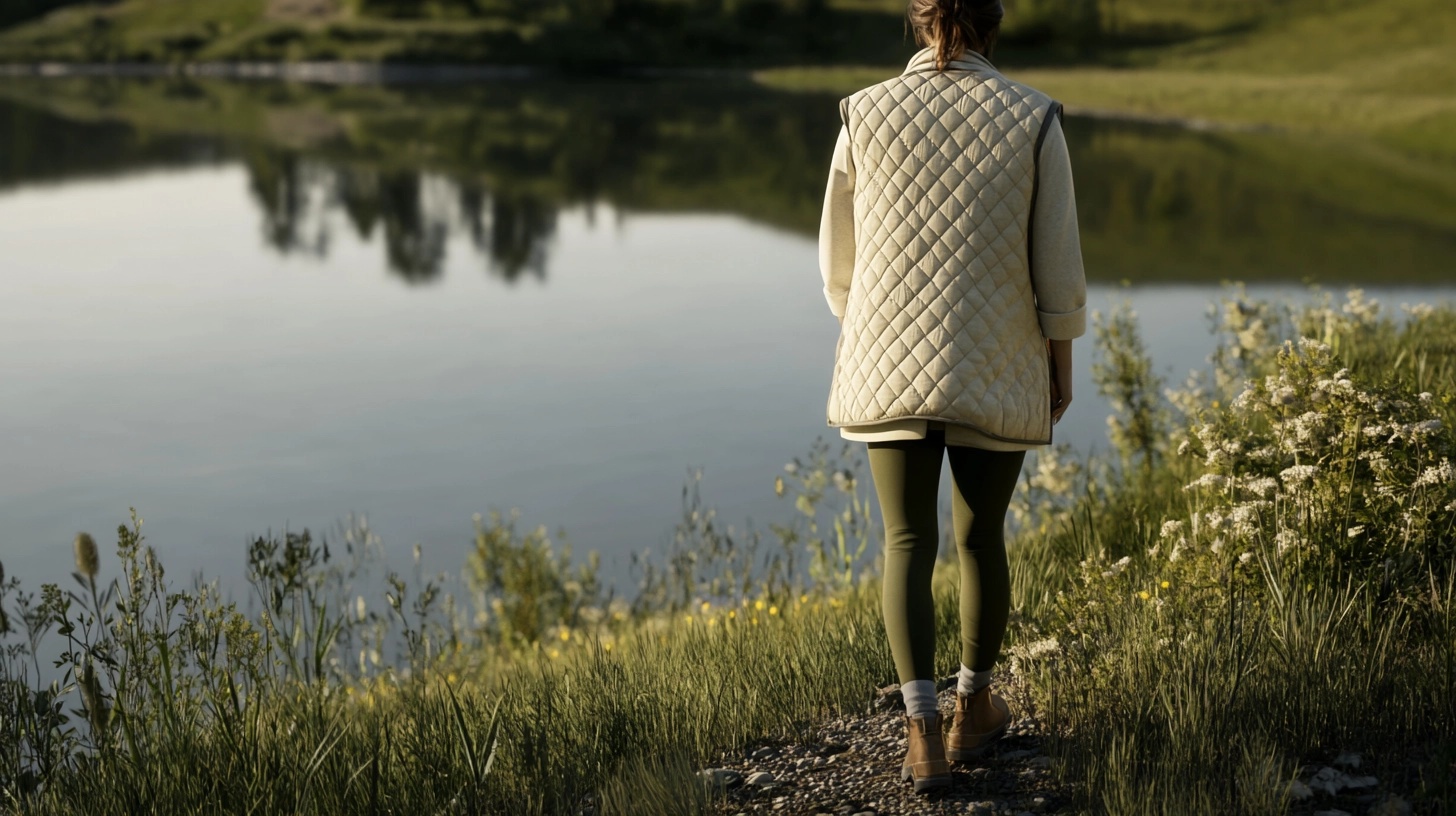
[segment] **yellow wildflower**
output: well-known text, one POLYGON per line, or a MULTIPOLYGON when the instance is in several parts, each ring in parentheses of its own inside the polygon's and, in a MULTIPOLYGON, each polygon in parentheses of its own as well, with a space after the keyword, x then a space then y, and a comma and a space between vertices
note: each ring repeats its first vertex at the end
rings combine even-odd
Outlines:
POLYGON ((612 642, 608 641, 603 644, 604 650, 609 652, 612 648, 612 642))
POLYGON ((754 601, 754 608, 757 610, 762 610, 764 607, 764 602, 760 599, 754 601))
POLYGON ((710 617, 707 622, 709 627, 715 626, 717 622, 717 617, 710 617))
POLYGON ((1170 586, 1170 582, 1166 580, 1162 581, 1160 586, 1165 589, 1169 588, 1170 586))
POLYGON ((457 674, 451 671, 447 676, 447 682, 452 685, 453 685, 457 682, 458 678, 457 674))
POLYGON ((1138 596, 1142 599, 1146 600, 1149 599, 1150 595, 1146 590, 1138 591, 1138 596))
POLYGON ((549 654, 550 658, 554 659, 558 657, 560 653, 557 649, 553 648, 549 650, 549 654))
POLYGON ((728 614, 728 618, 732 619, 737 617, 736 616, 736 610, 729 610, 728 614))
POLYGON ((684 622, 688 624, 692 623, 694 619, 690 614, 684 614, 684 622))
POLYGON ((570 638, 570 631, 567 629, 562 629, 560 633, 560 639, 563 641, 568 641, 570 638))
POLYGON ((759 622, 758 616, 756 614, 752 619, 752 624, 756 626, 759 622))
POLYGON ((769 614, 776 616, 778 613, 778 608, 775 604, 774 606, 770 606, 769 610, 769 614))
POLYGON ((700 608, 701 612, 706 613, 710 610, 710 603, 706 601, 701 603, 700 608))
POLYGON ((808 594, 801 594, 798 601, 802 604, 807 603, 808 599, 808 594))

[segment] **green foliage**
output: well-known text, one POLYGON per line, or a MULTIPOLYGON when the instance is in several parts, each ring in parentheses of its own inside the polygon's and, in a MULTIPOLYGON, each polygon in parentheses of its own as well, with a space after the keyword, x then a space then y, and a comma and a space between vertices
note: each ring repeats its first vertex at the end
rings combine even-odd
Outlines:
MULTIPOLYGON (((1448 378, 1432 392, 1416 392, 1406 371, 1393 376, 1334 356, 1336 346, 1377 362, 1372 343, 1386 342, 1385 355, 1423 358, 1450 343, 1453 310, 1417 305, 1403 326, 1378 317, 1379 306, 1354 289, 1339 309, 1325 301, 1297 308, 1247 300, 1241 285, 1210 314, 1218 342, 1212 391, 1201 377, 1166 395, 1185 419, 1169 440, 1177 453, 1162 458, 1151 473, 1115 473, 1080 498, 1045 540, 1021 541, 1012 574, 1041 568, 1040 585, 1057 589, 1028 599, 1028 623, 1012 650, 1012 671, 1026 671, 1052 733, 1076 735, 1056 740, 1062 772, 1087 782, 1088 804, 1115 813, 1160 813, 1172 796, 1184 810, 1280 813, 1310 795, 1310 773, 1342 750, 1376 758, 1360 770, 1381 780, 1412 773, 1411 745, 1437 756, 1456 734, 1456 621, 1451 614, 1456 593, 1456 474, 1448 415, 1455 397, 1448 378)), ((1443 796, 1445 771, 1437 770, 1430 798, 1443 796)))
POLYGON ((1122 459, 1125 468, 1137 462, 1144 478, 1150 477, 1165 449, 1170 416, 1163 403, 1163 381, 1153 370, 1153 365, 1137 330, 1136 315, 1129 301, 1123 300, 1105 321, 1100 311, 1094 310, 1092 320, 1099 358, 1092 365, 1092 375, 1101 395, 1108 399, 1112 412, 1107 419, 1109 440, 1122 459))

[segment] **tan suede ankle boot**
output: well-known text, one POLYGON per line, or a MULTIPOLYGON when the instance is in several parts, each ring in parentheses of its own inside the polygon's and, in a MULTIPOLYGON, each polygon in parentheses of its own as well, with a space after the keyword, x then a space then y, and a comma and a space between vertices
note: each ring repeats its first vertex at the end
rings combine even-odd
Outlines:
POLYGON ((1011 720, 1010 707, 1001 696, 993 693, 988 684, 970 696, 957 692, 957 701, 952 723, 946 737, 946 756, 954 761, 968 761, 980 757, 988 746, 1005 733, 1011 720))
POLYGON ((942 730, 944 715, 938 712, 930 717, 912 717, 905 715, 907 730, 907 755, 901 770, 902 781, 913 779, 914 791, 918 793, 930 789, 946 787, 952 784, 952 775, 945 754, 945 745, 942 730))

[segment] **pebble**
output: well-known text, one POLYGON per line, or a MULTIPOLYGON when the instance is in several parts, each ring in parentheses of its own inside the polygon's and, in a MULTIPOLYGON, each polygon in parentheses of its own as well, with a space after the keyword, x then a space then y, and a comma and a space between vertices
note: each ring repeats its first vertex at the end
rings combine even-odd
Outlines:
POLYGON ((747 777, 746 782, 749 785, 765 785, 773 783, 775 778, 772 773, 765 771, 759 771, 751 774, 747 777))

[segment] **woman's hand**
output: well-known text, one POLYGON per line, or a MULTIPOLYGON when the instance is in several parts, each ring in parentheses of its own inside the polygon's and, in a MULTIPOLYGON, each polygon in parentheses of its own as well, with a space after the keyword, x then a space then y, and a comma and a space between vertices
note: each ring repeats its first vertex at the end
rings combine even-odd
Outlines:
POLYGON ((1052 420, 1054 424, 1058 422, 1072 401, 1071 352, 1071 340, 1047 340, 1051 380, 1050 395, 1052 420))

